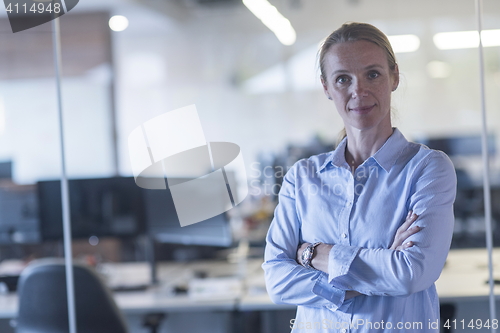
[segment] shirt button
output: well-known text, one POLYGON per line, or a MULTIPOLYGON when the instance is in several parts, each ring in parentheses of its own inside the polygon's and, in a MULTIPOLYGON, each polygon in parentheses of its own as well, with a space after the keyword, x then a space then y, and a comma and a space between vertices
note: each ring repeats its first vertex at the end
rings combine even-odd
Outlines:
POLYGON ((343 233, 341 234, 342 238, 346 238, 347 236, 347 234, 345 233, 343 233))
POLYGON ((342 329, 341 331, 342 333, 346 333, 348 331, 346 329, 342 329))

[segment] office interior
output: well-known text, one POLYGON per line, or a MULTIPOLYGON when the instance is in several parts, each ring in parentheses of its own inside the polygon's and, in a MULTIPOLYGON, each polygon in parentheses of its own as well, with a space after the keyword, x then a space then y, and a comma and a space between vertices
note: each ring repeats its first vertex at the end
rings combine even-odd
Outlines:
MULTIPOLYGON (((455 165, 458 183, 455 207, 455 229, 449 259, 437 284, 443 317, 466 322, 461 331, 472 331, 489 318, 481 140, 481 98, 478 44, 465 35, 443 35, 477 30, 474 0, 411 1, 407 0, 268 0, 289 21, 296 35, 277 36, 239 0, 84 0, 61 18, 63 128, 73 230, 72 252, 75 261, 93 267, 109 289, 131 332, 289 332, 295 306, 273 304, 267 296, 261 267, 266 233, 271 221, 283 175, 297 160, 334 149, 343 122, 322 91, 317 63, 317 51, 321 40, 347 20, 372 23, 393 39, 401 76, 400 85, 392 97, 392 120, 408 139, 447 152, 455 165), (241 192, 247 183, 248 193, 240 205, 207 221, 181 228, 174 209, 170 191, 146 190, 135 185, 128 147, 129 133, 152 118, 195 103, 207 142, 233 142, 241 148, 247 178, 236 178, 241 192)), ((16 287, 19 276, 30 263, 63 256, 60 179, 61 165, 55 76, 52 49, 52 25, 48 23, 13 35, 5 11, 1 10, 0 17, 0 332, 15 332, 18 301, 16 287)), ((484 70, 492 208, 494 254, 500 244, 500 3, 495 0, 483 0, 483 28, 489 35, 484 37, 484 70)), ((500 260, 494 255, 496 269, 500 260)), ((179 171, 178 178, 188 176, 179 171)))

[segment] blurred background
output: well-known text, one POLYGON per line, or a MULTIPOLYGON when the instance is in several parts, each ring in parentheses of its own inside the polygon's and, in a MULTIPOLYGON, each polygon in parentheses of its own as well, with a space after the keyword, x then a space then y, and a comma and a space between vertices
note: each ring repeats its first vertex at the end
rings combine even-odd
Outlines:
MULTIPOLYGON (((321 40, 346 21, 359 21, 374 24, 390 37, 399 63, 401 82, 393 97, 393 123, 409 139, 447 152, 455 164, 458 180, 455 233, 452 248, 480 248, 485 246, 480 136, 481 121, 478 52, 474 0, 411 0, 269 0, 289 23, 272 31, 240 0, 82 0, 72 11, 61 18, 62 40, 64 129, 68 174, 75 182, 73 196, 98 195, 111 186, 110 198, 119 227, 100 230, 83 230, 74 241, 75 256, 91 263, 141 261, 147 260, 148 237, 153 233, 165 234, 155 239, 156 260, 186 261, 219 257, 244 251, 248 257, 262 258, 265 234, 271 220, 282 178, 297 159, 334 149, 342 123, 333 103, 324 96, 319 79, 317 52, 321 40), (155 208, 148 207, 130 209, 131 196, 120 200, 118 192, 131 193, 132 171, 128 149, 128 136, 132 130, 153 117, 195 103, 207 141, 235 142, 241 148, 248 178, 249 194, 237 210, 224 215, 225 222, 213 222, 217 228, 226 223, 230 225, 231 240, 227 241, 226 232, 216 240, 185 241, 171 240, 162 226, 151 227, 155 208), (127 179, 126 185, 108 185, 105 179, 127 179), (88 186, 90 179, 101 179, 88 186)), ((60 217, 47 216, 59 207, 51 198, 58 195, 53 181, 60 177, 60 161, 56 90, 52 52, 52 27, 50 23, 15 34, 11 32, 6 13, 2 8, 0 12, 0 202, 0 259, 17 267, 35 258, 62 255, 60 234, 47 226, 47 219, 58 222, 60 217)), ((500 131, 500 1, 484 0, 484 50, 495 245, 500 244, 500 131)), ((249 311, 245 318, 258 327, 271 327, 269 315, 249 311)), ((101 199, 95 214, 104 216, 105 199, 101 199)), ((86 209, 74 210, 84 216, 93 204, 88 202, 86 209)))

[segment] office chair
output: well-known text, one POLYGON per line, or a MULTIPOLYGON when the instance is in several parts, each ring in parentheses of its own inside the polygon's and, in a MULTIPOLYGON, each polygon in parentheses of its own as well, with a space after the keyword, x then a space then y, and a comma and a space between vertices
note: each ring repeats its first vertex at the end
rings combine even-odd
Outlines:
MULTIPOLYGON (((65 270, 63 262, 52 260, 39 260, 26 268, 21 274, 18 287, 19 299, 19 308, 16 331, 18 333, 65 333, 69 332, 65 270)), ((76 317, 78 333, 124 333, 128 332, 125 321, 120 311, 117 307, 110 293, 101 280, 90 268, 74 263, 75 304, 76 308, 76 317)))

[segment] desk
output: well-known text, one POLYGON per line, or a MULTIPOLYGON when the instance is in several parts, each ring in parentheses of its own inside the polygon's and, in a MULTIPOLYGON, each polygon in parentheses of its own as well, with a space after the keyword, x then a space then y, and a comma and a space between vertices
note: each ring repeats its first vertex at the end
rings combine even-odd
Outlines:
MULTIPOLYGON (((219 298, 215 297, 208 299, 194 299, 187 295, 175 295, 171 292, 175 285, 188 283, 193 277, 193 272, 198 271, 206 272, 208 277, 233 276, 237 275, 238 266, 222 261, 184 263, 159 263, 158 272, 159 285, 151 287, 144 291, 114 292, 114 298, 119 308, 126 314, 138 314, 159 311, 163 311, 171 313, 176 312, 201 311, 233 311, 239 295, 225 295, 219 298)), ((123 264, 108 264, 102 271, 109 271, 107 283, 110 287, 132 285, 148 284, 150 280, 150 269, 148 263, 133 263, 123 264)))
MULTIPOLYGON (((445 301, 454 301, 458 302, 469 301, 488 300, 489 294, 489 284, 487 283, 489 275, 488 268, 487 249, 459 249, 450 251, 444 268, 441 275, 436 284, 440 300, 445 301)), ((494 279, 500 279, 500 248, 495 248, 493 252, 494 279)), ((496 294, 500 293, 500 286, 496 285, 494 289, 496 294)), ((500 299, 499 295, 496 295, 496 299, 500 299)))
MULTIPOLYGON (((187 295, 173 295, 172 290, 173 286, 183 282, 188 282, 193 276, 194 271, 203 270, 210 277, 236 275, 239 267, 222 261, 184 263, 160 263, 158 269, 158 277, 161 282, 158 286, 153 286, 143 291, 114 292, 113 296, 118 306, 125 315, 132 314, 141 314, 162 311, 172 313, 176 312, 201 311, 233 311, 236 307, 236 301, 240 295, 225 295, 221 298, 213 297, 209 299, 194 299, 187 295)), ((119 286, 128 286, 148 284, 150 280, 150 269, 147 263, 115 263, 113 264, 104 264, 100 270, 106 282, 111 288, 119 286)), ((0 319, 16 318, 18 305, 18 296, 14 293, 0 295, 0 319)))
MULTIPOLYGON (((296 307, 292 305, 275 305, 270 299, 265 290, 264 274, 261 268, 262 259, 250 259, 243 265, 230 264, 222 261, 207 261, 184 264, 180 263, 160 263, 158 269, 159 285, 144 291, 124 292, 115 292, 114 297, 118 306, 126 316, 137 316, 152 312, 180 313, 203 312, 211 313, 216 312, 229 314, 225 318, 235 311, 259 311, 292 310, 296 307), (173 295, 170 291, 173 285, 189 281, 193 276, 193 271, 203 270, 210 277, 233 276, 242 276, 243 288, 241 293, 219 299, 215 297, 205 300, 195 300, 186 295, 173 295)), ((446 265, 436 285, 441 302, 469 303, 473 308, 487 316, 487 307, 489 288, 485 282, 488 277, 487 252, 483 249, 451 250, 446 265), (485 304, 486 310, 482 307, 478 308, 477 303, 485 304)), ((112 286, 140 284, 149 282, 149 266, 145 263, 121 263, 103 265, 102 271, 107 278, 107 283, 112 286)), ((0 318, 6 319, 15 317, 17 313, 18 301, 16 294, 0 295, 0 318)), ((494 256, 495 267, 497 271, 494 276, 500 280, 500 249, 494 249, 494 256)), ((468 310, 457 313, 457 318, 462 318, 468 310)), ((500 285, 495 291, 500 291, 500 285)))

